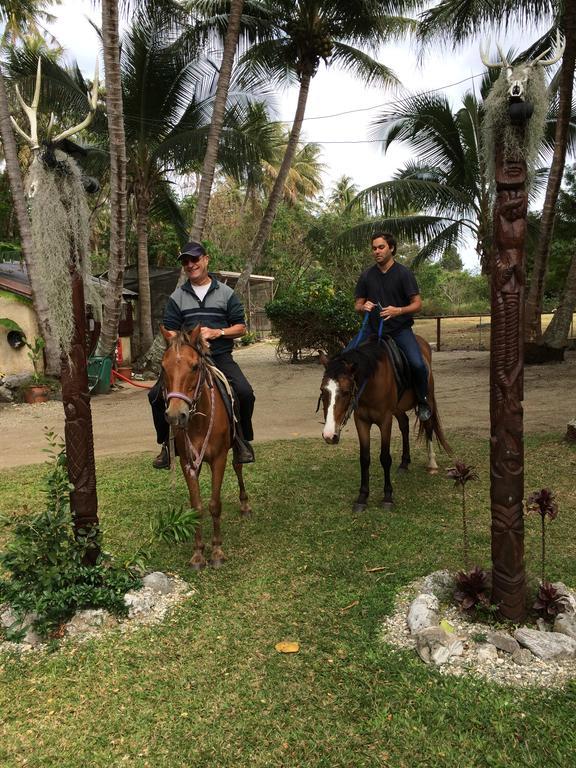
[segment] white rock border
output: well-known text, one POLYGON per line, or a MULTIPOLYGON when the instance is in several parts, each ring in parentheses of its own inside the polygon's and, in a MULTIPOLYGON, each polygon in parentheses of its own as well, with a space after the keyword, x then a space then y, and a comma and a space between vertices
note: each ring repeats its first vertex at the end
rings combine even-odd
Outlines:
MULTIPOLYGON (((176 575, 153 572, 143 577, 143 586, 137 590, 130 590, 124 598, 129 610, 127 616, 117 617, 103 609, 87 609, 79 611, 65 624, 63 638, 81 642, 102 635, 115 628, 122 633, 131 633, 143 626, 149 626, 162 622, 170 609, 195 594, 196 590, 188 583, 176 575)), ((15 652, 24 653, 44 650, 49 642, 40 637, 30 626, 35 617, 31 615, 24 617, 22 624, 26 631, 22 642, 0 641, 0 652, 15 652)), ((9 605, 0 606, 0 624, 6 628, 14 623, 14 616, 9 605)))
MULTIPOLYGON (((415 580, 398 592, 392 614, 383 621, 379 637, 384 642, 398 649, 412 649, 426 662, 436 667, 441 674, 454 676, 473 675, 503 685, 523 687, 559 688, 576 677, 576 646, 571 645, 569 636, 563 635, 560 644, 569 657, 544 660, 539 658, 525 647, 516 647, 525 634, 521 632, 517 638, 508 632, 500 631, 494 633, 494 628, 479 622, 472 622, 453 604, 445 604, 449 581, 454 581, 454 575, 446 571, 438 571, 423 579, 415 580), (431 611, 428 628, 422 627, 422 621, 417 621, 418 630, 411 634, 407 621, 409 613, 414 624, 414 602, 420 595, 435 593, 441 602, 436 621, 432 617, 431 611), (452 632, 445 632, 440 625, 443 621, 451 625, 452 632), (479 637, 485 637, 487 642, 478 642, 479 637), (505 645, 508 650, 502 650, 501 645, 505 645)), ((551 633, 560 638, 560 633, 551 633)), ((421 601, 428 606, 428 601, 421 601)))

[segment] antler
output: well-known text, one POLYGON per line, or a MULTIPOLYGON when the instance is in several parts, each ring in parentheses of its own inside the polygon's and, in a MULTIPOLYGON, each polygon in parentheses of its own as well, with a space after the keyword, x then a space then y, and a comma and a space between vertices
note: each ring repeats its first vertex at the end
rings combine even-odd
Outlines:
POLYGON ((484 48, 483 43, 480 46, 480 56, 483 63, 487 68, 495 68, 508 67, 510 66, 506 58, 502 52, 499 45, 497 43, 497 49, 501 57, 501 61, 493 63, 488 60, 487 52, 484 48))
POLYGON ((30 137, 23 131, 12 116, 10 118, 12 124, 17 132, 28 142, 29 142, 34 150, 39 149, 37 130, 37 113, 40 96, 41 72, 41 58, 39 57, 38 62, 35 89, 33 99, 30 107, 26 104, 21 95, 18 86, 16 86, 16 92, 18 100, 28 118, 30 125, 30 137))
POLYGON ((88 98, 89 108, 88 114, 82 122, 70 128, 65 130, 52 140, 55 143, 74 134, 87 127, 92 122, 97 106, 99 79, 98 78, 99 71, 98 58, 96 62, 94 78, 92 90, 90 97, 88 98))
POLYGON ((542 60, 552 49, 551 47, 547 49, 531 62, 531 66, 538 64, 543 67, 552 65, 558 62, 562 58, 566 45, 565 39, 558 28, 556 34, 556 40, 553 48, 553 57, 544 61, 542 60))

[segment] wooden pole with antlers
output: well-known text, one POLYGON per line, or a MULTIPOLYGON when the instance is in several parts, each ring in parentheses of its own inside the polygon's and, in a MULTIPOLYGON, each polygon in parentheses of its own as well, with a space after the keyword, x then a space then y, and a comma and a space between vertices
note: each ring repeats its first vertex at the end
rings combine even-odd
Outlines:
POLYGON ((528 206, 528 163, 533 163, 527 139, 529 120, 533 129, 538 133, 541 129, 533 116, 534 105, 527 101, 530 93, 540 99, 539 81, 545 93, 544 81, 537 69, 557 62, 562 57, 563 41, 558 33, 552 58, 544 59, 549 50, 533 60, 513 67, 499 48, 499 63, 490 63, 481 49, 481 57, 484 65, 501 69, 499 87, 494 86, 485 103, 487 125, 491 127, 486 148, 488 166, 493 159, 496 190, 494 210, 494 242, 491 263, 490 437, 492 600, 504 617, 519 623, 526 617, 526 585, 524 555, 524 521, 523 508, 524 486, 523 393, 524 354, 523 331, 525 269, 524 264, 528 206))
MULTIPOLYGON (((92 421, 88 383, 86 337, 86 311, 84 297, 84 288, 79 261, 82 255, 88 259, 88 254, 81 254, 77 236, 71 231, 61 231, 61 237, 66 238, 68 251, 67 265, 57 279, 70 282, 71 304, 70 308, 73 318, 73 328, 72 337, 61 342, 61 375, 62 395, 65 417, 65 441, 68 477, 73 488, 71 492, 71 507, 76 538, 86 539, 87 545, 84 560, 85 564, 95 564, 100 552, 98 537, 99 526, 92 421)), ((85 119, 77 125, 65 130, 52 140, 50 136, 53 122, 51 118, 46 141, 43 148, 39 145, 37 130, 37 113, 40 97, 41 75, 41 60, 39 57, 34 95, 30 107, 24 102, 17 88, 17 96, 30 124, 30 135, 26 134, 12 117, 12 122, 16 130, 32 147, 36 155, 36 162, 44 163, 45 167, 55 173, 73 175, 70 165, 56 160, 54 153, 55 145, 89 125, 93 118, 96 109, 98 88, 98 63, 96 69, 91 95, 88 99, 89 110, 85 119)), ((61 198, 60 202, 64 210, 69 213, 72 221, 73 200, 61 198)), ((34 190, 32 194, 37 195, 40 191, 34 190)))

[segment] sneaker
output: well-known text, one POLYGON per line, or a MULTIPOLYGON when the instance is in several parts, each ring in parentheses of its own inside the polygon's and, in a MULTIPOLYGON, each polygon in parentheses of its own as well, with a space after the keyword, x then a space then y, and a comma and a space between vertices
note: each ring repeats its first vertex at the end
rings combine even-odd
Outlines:
POLYGON ((432 412, 430 407, 427 402, 422 402, 417 405, 416 410, 418 417, 421 422, 425 422, 429 420, 432 416, 432 412))
POLYGON ((164 443, 159 454, 152 462, 152 466, 157 469, 170 469, 170 456, 168 446, 166 443, 164 443))
POLYGON ((234 442, 232 447, 233 451, 233 464, 246 464, 255 462, 255 457, 253 449, 249 442, 237 437, 234 442))

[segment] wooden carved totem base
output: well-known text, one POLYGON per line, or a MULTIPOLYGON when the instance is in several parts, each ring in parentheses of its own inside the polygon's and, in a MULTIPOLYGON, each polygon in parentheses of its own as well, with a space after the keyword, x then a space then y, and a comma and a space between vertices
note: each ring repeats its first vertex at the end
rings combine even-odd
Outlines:
POLYGON ((505 160, 496 152, 496 200, 494 214, 494 253, 491 270, 491 313, 490 395, 491 445, 490 451, 491 473, 491 511, 492 515, 491 538, 493 573, 492 602, 499 606, 502 616, 513 621, 522 621, 526 614, 523 499, 524 493, 523 408, 523 364, 524 247, 527 217, 526 166, 523 161, 511 162, 505 160))

